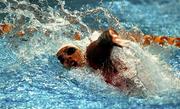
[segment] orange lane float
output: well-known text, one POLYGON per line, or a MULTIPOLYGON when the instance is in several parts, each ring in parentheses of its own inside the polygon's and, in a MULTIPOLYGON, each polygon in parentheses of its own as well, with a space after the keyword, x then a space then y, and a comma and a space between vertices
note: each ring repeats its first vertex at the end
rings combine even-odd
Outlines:
POLYGON ((153 37, 149 35, 145 35, 143 39, 144 39, 143 44, 143 46, 147 46, 151 44, 152 42, 153 37))
POLYGON ((0 34, 9 33, 12 29, 13 26, 12 25, 8 23, 3 23, 5 24, 0 24, 0 34))
POLYGON ((156 36, 153 38, 153 42, 156 43, 157 43, 162 46, 166 44, 165 43, 168 37, 164 36, 156 36))
POLYGON ((25 34, 25 32, 24 31, 20 31, 16 33, 19 37, 23 37, 25 34))
POLYGON ((147 46, 153 44, 151 43, 155 43, 158 44, 162 46, 169 45, 173 46, 180 47, 180 38, 171 37, 165 36, 158 36, 148 35, 144 35, 143 40, 143 46, 147 46))
POLYGON ((175 46, 180 48, 180 38, 176 38, 175 45, 175 46))
POLYGON ((170 45, 174 45, 176 38, 169 37, 168 39, 167 37, 167 43, 170 45))
POLYGON ((81 34, 78 32, 76 32, 73 37, 75 40, 81 40, 81 34))

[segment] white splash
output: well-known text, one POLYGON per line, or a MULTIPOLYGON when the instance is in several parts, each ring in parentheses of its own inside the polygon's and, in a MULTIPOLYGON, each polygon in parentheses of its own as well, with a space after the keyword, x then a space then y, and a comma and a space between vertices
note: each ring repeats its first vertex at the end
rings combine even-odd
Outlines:
MULTIPOLYGON (((120 60, 124 62, 127 65, 128 69, 126 72, 122 72, 124 76, 128 78, 132 78, 136 77, 137 78, 142 82, 145 87, 151 94, 155 94, 163 92, 169 90, 169 91, 171 90, 180 88, 180 80, 172 74, 170 66, 169 67, 166 63, 159 59, 157 55, 153 55, 149 52, 145 50, 142 49, 138 44, 131 42, 129 48, 120 48, 114 47, 111 58, 117 60, 115 61, 120 60)), ((118 71, 118 65, 116 65, 117 69, 118 71)))

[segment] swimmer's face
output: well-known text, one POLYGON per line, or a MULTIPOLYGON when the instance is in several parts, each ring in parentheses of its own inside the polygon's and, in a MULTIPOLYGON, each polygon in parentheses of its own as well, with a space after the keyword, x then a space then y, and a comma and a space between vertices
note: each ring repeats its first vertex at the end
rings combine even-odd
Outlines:
POLYGON ((61 65, 62 63, 65 67, 69 68, 74 67, 80 67, 84 65, 85 63, 85 59, 83 54, 79 48, 74 46, 68 45, 63 47, 58 51, 58 53, 56 55, 58 59, 59 61, 60 59, 61 65))

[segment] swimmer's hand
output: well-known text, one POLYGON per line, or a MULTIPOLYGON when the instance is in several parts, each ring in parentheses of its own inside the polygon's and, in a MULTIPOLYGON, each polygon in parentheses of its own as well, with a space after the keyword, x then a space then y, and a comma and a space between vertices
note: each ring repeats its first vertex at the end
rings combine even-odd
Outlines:
POLYGON ((130 41, 129 40, 125 40, 121 39, 121 38, 118 34, 114 29, 109 29, 109 33, 112 39, 112 43, 113 41, 114 45, 122 48, 122 47, 126 47, 129 48, 130 44, 130 41))
POLYGON ((130 44, 130 41, 121 39, 115 39, 113 42, 116 44, 114 45, 122 48, 123 47, 129 48, 130 44))

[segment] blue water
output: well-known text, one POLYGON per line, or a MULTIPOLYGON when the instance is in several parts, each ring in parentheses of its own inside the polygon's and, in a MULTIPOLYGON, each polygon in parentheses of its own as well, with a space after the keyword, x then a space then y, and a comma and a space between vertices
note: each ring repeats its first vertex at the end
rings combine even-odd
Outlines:
MULTIPOLYGON (((0 108, 3 109, 105 109, 125 109, 129 108, 148 109, 156 108, 169 109, 180 109, 180 91, 178 90, 170 91, 151 97, 146 98, 132 97, 127 96, 115 88, 107 84, 88 67, 77 69, 73 69, 69 70, 64 68, 59 62, 55 56, 56 52, 63 43, 71 42, 73 43, 71 36, 76 31, 81 31, 83 34, 83 38, 88 37, 89 32, 78 23, 62 26, 55 25, 56 27, 52 29, 52 26, 48 27, 47 25, 52 23, 51 21, 60 17, 63 18, 67 18, 67 15, 60 9, 62 2, 60 1, 52 0, 23 0, 6 0, 4 1, 0 1, 0 23, 7 22, 15 25, 17 27, 13 31, 0 37, 0 108), (23 38, 19 38, 15 33, 29 27, 34 27, 38 30, 31 34, 26 34, 23 38), (50 31, 50 35, 46 36, 43 32, 46 30, 50 31)), ((96 13, 92 13, 85 16, 80 16, 76 15, 90 30, 106 29, 110 26, 114 27, 118 30, 122 28, 129 30, 135 27, 147 34, 166 35, 180 37, 180 12, 179 14, 180 6, 180 0, 121 0, 117 1, 113 0, 94 0, 90 1, 84 0, 66 0, 64 8, 68 10, 68 12, 75 13, 74 9, 79 13, 95 9, 99 7, 103 8, 107 14, 102 11, 96 13), (112 17, 117 18, 119 22, 116 22, 112 17), (99 20, 95 20, 96 17, 99 20)), ((178 48, 172 47, 168 47, 162 48, 153 46, 147 50, 157 56, 168 64, 173 70, 172 74, 180 78, 180 53, 178 48)))

